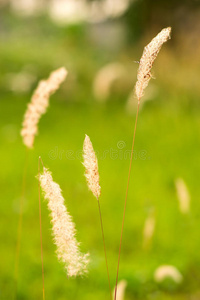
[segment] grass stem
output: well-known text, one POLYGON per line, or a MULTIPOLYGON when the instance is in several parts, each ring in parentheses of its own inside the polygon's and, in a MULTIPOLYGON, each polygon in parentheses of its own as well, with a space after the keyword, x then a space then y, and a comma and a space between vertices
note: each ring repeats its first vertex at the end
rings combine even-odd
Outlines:
POLYGON ((20 254, 21 247, 22 231, 23 216, 24 208, 24 203, 26 184, 26 180, 28 164, 28 158, 29 150, 30 149, 26 148, 25 157, 25 161, 23 173, 22 182, 22 187, 20 199, 19 208, 19 217, 18 222, 17 237, 16 248, 15 257, 14 276, 14 299, 17 299, 18 282, 19 278, 19 274, 20 254))
POLYGON ((108 279, 109 289, 110 295, 110 299, 112 300, 112 294, 110 281, 109 272, 107 257, 106 250, 105 239, 104 235, 103 224, 101 211, 100 202, 98 198, 97 200, 98 204, 99 212, 101 227, 102 235, 104 250, 105 258, 107 273, 108 279))
POLYGON ((135 125, 134 129, 132 145, 131 154, 130 162, 129 167, 128 179, 127 184, 125 200, 123 215, 122 226, 121 231, 120 242, 119 249, 118 260, 117 269, 116 282, 115 287, 114 300, 116 300, 117 294, 117 288, 119 272, 120 258, 121 254, 121 250, 123 234, 124 227, 125 217, 127 202, 128 193, 130 180, 131 171, 133 158, 133 153, 135 141, 135 137, 136 133, 137 125, 139 110, 140 103, 140 99, 139 98, 138 103, 136 117, 135 121, 135 125))
MULTIPOLYGON (((40 184, 40 180, 38 180, 38 190, 39 206, 39 213, 40 229, 40 235, 41 251, 41 255, 42 271, 42 278, 43 294, 43 300, 45 300, 45 296, 44 279, 44 266, 43 255, 43 251, 42 234, 42 223, 41 206, 41 193, 40 184)), ((38 164, 38 174, 40 177, 40 165, 42 162, 42 166, 43 164, 41 157, 39 157, 38 164)))

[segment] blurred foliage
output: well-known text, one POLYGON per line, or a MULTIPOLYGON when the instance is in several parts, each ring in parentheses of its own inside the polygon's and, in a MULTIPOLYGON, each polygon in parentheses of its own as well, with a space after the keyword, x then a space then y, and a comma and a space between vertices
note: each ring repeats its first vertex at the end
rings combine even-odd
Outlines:
POLYGON ((198 0, 158 0, 134 0, 125 14, 123 18, 127 24, 127 27, 129 31, 129 35, 130 41, 134 41, 153 30, 160 30, 161 28, 171 26, 175 34, 186 33, 186 32, 192 34, 193 30, 197 27, 199 32, 200 6, 200 1, 198 0))
MULTIPOLYGON (((24 111, 34 89, 40 79, 46 78, 52 70, 63 65, 70 71, 66 82, 50 101, 50 108, 40 123, 40 131, 35 142, 35 149, 30 153, 25 205, 18 299, 40 300, 42 293, 37 184, 36 180, 38 156, 41 155, 45 165, 52 171, 54 179, 61 185, 67 206, 75 221, 82 250, 91 252, 90 272, 87 278, 67 279, 65 274, 54 253, 55 249, 51 238, 49 217, 45 202, 42 203, 46 299, 94 299, 108 298, 108 290, 101 237, 96 203, 86 186, 80 155, 69 161, 66 154, 69 150, 80 153, 85 132, 91 137, 95 150, 99 152, 99 163, 102 191, 102 207, 112 285, 115 281, 118 247, 129 160, 118 157, 114 159, 109 155, 101 159, 103 153, 113 150, 118 152, 118 142, 123 140, 126 150, 130 150, 134 123, 135 112, 128 114, 125 108, 127 100, 133 89, 138 65, 134 63, 141 55, 144 46, 158 31, 160 24, 152 23, 147 37, 148 19, 145 13, 137 14, 136 21, 141 38, 139 43, 128 40, 120 48, 114 48, 112 39, 108 48, 106 27, 103 27, 103 35, 99 35, 96 26, 91 24, 57 27, 45 16, 22 19, 5 11, 1 12, 0 31, 0 93, 1 173, 0 232, 2 244, 0 251, 0 299, 5 300, 11 299, 13 291, 13 272, 16 238, 16 229, 19 213, 19 203, 25 151, 19 134, 24 111), (127 69, 126 84, 115 84, 106 103, 98 103, 94 96, 92 87, 94 79, 100 68, 113 61, 118 61, 127 69)), ((192 33, 183 36, 174 29, 173 39, 163 47, 153 70, 157 79, 151 82, 146 94, 152 101, 145 102, 140 112, 135 150, 138 155, 134 161, 130 187, 120 270, 120 278, 128 281, 126 299, 174 299, 178 300, 199 299, 200 291, 200 258, 199 251, 200 243, 199 232, 200 220, 199 187, 200 109, 198 80, 200 67, 198 56, 198 41, 195 45, 191 43, 192 33), (172 264, 179 268, 185 279, 179 287, 169 280, 159 284, 155 283, 153 276, 155 269, 163 263, 172 264), (187 183, 191 196, 191 212, 185 216, 180 214, 173 180, 182 176, 187 183), (145 251, 142 247, 142 234, 144 222, 152 206, 155 210, 156 228, 151 247, 145 251), (138 153, 145 150, 146 158, 142 160, 138 153)), ((123 18, 118 23, 124 24, 123 18)), ((197 30, 194 37, 198 39, 197 30)))

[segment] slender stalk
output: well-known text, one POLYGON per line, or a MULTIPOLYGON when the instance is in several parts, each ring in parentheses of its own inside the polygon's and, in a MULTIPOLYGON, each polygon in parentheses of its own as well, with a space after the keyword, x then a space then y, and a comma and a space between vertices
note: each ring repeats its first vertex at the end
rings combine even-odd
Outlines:
POLYGON ((116 279, 115 289, 114 300, 116 300, 117 294, 117 286, 118 282, 119 268, 120 262, 121 250, 123 234, 124 226, 125 217, 127 202, 128 193, 130 180, 131 170, 132 167, 133 153, 135 141, 135 137, 136 133, 137 125, 139 110, 140 103, 140 99, 139 98, 138 103, 136 117, 134 130, 133 137, 132 147, 131 151, 131 155, 129 169, 127 185, 126 192, 124 208, 123 215, 122 225, 121 232, 120 242, 118 258, 117 272, 116 279))
POLYGON ((112 300, 112 294, 110 282, 108 265, 106 251, 105 240, 103 226, 99 197, 101 193, 101 188, 99 182, 98 162, 90 138, 86 134, 83 146, 83 156, 84 160, 83 164, 86 170, 85 175, 89 189, 90 189, 95 197, 96 197, 98 204, 101 227, 103 242, 105 258, 108 280, 110 295, 111 300, 112 300))
POLYGON ((110 296, 111 300, 112 300, 112 294, 110 280, 109 273, 108 264, 106 250, 105 240, 103 226, 102 216, 101 211, 100 202, 98 198, 97 199, 99 211, 100 220, 101 226, 102 236, 104 249, 105 259, 107 272, 108 280, 109 288, 110 296))
POLYGON ((151 71, 151 69, 156 58, 162 46, 166 41, 170 39, 171 27, 167 27, 169 28, 165 28, 154 38, 152 40, 144 49, 142 56, 140 60, 139 65, 137 76, 137 80, 135 88, 135 94, 138 100, 138 104, 135 124, 132 147, 130 163, 129 168, 128 179, 125 200, 123 218, 122 225, 120 242, 118 260, 116 280, 114 300, 116 300, 117 292, 117 288, 119 268, 121 251, 121 248, 123 233, 124 224, 128 193, 130 177, 133 157, 133 151, 134 147, 136 130, 140 103, 140 100, 143 94, 146 87, 147 87, 150 80, 152 76, 151 71))
MULTIPOLYGON (((43 251, 42 234, 42 223, 41 206, 41 197, 40 184, 40 180, 38 180, 38 190, 39 206, 39 212, 40 228, 40 235, 41 251, 41 255, 42 271, 42 277, 43 293, 43 300, 45 300, 45 296, 44 279, 44 268, 43 255, 43 251)), ((40 177, 40 164, 41 162, 43 166, 43 163, 41 157, 39 157, 38 164, 38 174, 40 177)))
POLYGON ((24 202, 26 185, 26 181, 28 162, 28 158, 29 150, 30 149, 26 148, 25 157, 25 161, 22 179, 22 187, 20 200, 19 207, 20 208, 19 215, 18 224, 17 235, 17 239, 15 257, 14 276, 14 299, 17 299, 17 293, 18 285, 19 273, 20 253, 21 248, 22 230, 23 216, 24 202))

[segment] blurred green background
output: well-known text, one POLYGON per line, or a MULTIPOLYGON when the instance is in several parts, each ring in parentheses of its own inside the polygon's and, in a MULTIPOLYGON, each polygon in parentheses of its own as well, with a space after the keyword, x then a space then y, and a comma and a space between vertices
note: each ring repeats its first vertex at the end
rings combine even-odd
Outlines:
POLYGON ((0 233, 1 237, 0 258, 0 300, 13 300, 15 254, 23 171, 25 162, 25 149, 20 134, 24 112, 38 81, 47 77, 52 70, 64 65, 70 74, 59 90, 51 97, 48 112, 41 120, 34 148, 29 154, 21 249, 17 299, 42 299, 42 288, 38 202, 38 183, 36 177, 38 170, 38 156, 42 157, 44 164, 52 171, 54 180, 60 184, 69 211, 73 217, 77 230, 77 238, 81 243, 81 250, 90 253, 89 275, 83 278, 68 279, 61 264, 57 260, 51 234, 51 226, 46 204, 42 201, 42 216, 44 263, 46 300, 81 299, 109 299, 109 295, 97 203, 86 185, 81 154, 85 134, 89 135, 99 159, 100 182, 102 189, 101 204, 108 255, 111 283, 114 288, 123 209, 129 166, 129 156, 135 119, 136 100, 133 95, 138 65, 135 61, 139 61, 144 47, 163 27, 172 26, 172 39, 164 45, 154 65, 153 74, 156 80, 152 79, 142 101, 139 116, 124 232, 119 278, 127 281, 126 299, 200 299, 200 187, 199 182, 200 150, 200 58, 200 1, 174 1, 126 0, 84 1, 67 0, 59 1, 14 0, 0 2, 0 102, 1 170, 0 233), (169 277, 159 284, 154 279, 154 271, 162 264, 173 265, 181 272, 183 279, 179 284, 169 277), (180 211, 175 182, 179 178, 183 179, 190 195, 190 209, 184 214, 180 211), (150 217, 154 219, 155 225, 153 235, 145 243, 144 230, 145 221, 150 217))

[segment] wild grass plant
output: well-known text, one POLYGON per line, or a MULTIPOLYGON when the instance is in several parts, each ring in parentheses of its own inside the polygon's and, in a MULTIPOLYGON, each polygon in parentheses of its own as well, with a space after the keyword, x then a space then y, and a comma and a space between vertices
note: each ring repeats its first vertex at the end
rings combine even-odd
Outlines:
POLYGON ((87 181, 88 187, 92 192, 95 197, 96 197, 98 205, 100 220, 102 236, 104 249, 105 259, 107 272, 109 289, 110 295, 111 300, 112 300, 112 294, 110 280, 108 264, 106 247, 105 240, 103 225, 103 223, 101 209, 99 198, 101 193, 101 188, 99 182, 98 162, 90 139, 86 134, 83 146, 83 160, 84 158, 83 164, 85 168, 85 176, 87 181))
POLYGON ((66 270, 67 276, 71 277, 81 275, 87 273, 87 265, 89 261, 89 254, 82 254, 79 249, 79 244, 77 241, 75 236, 76 234, 75 226, 70 215, 67 210, 64 204, 64 199, 59 185, 53 181, 51 173, 43 166, 43 173, 39 177, 40 184, 42 189, 44 193, 44 196, 48 203, 48 207, 50 212, 52 226, 53 236, 54 241, 57 247, 57 255, 59 260, 63 263, 66 270))
MULTIPOLYGON (((42 189, 48 202, 48 206, 51 213, 54 240, 57 247, 58 258, 65 264, 68 276, 75 276, 84 274, 87 269, 88 259, 88 255, 83 255, 79 250, 79 244, 76 240, 75 235, 75 227, 69 214, 66 209, 59 185, 54 182, 50 173, 46 168, 43 168, 43 174, 39 174, 39 181, 42 189)), ((135 139, 139 112, 140 102, 144 92, 152 76, 151 69, 156 58, 162 46, 170 37, 171 28, 165 28, 144 48, 143 54, 140 60, 135 92, 138 103, 132 145, 127 187, 126 192, 123 216, 118 259, 114 295, 114 300, 118 299, 117 295, 120 260, 125 217, 129 187, 131 172, 135 139)), ((41 114, 45 113, 48 105, 48 101, 50 94, 56 90, 65 78, 67 73, 62 68, 62 76, 58 76, 57 80, 52 80, 53 88, 49 88, 47 83, 51 81, 43 82, 39 85, 38 89, 33 98, 40 101, 32 101, 25 116, 22 133, 24 144, 29 148, 33 147, 34 138, 37 131, 37 125, 40 118, 41 114), (39 98, 38 96, 39 89, 39 98)), ((102 235, 105 255, 110 295, 112 300, 111 285, 109 275, 107 256, 106 252, 104 232, 100 204, 99 199, 100 195, 100 191, 98 167, 97 159, 91 142, 88 136, 86 136, 83 149, 84 159, 85 173, 89 188, 97 199, 101 224, 102 235)), ((43 299, 45 298, 44 293, 44 284, 43 287, 43 299)), ((41 220, 41 211, 40 213, 40 222, 41 220)), ((18 241, 21 238, 19 234, 18 241)), ((41 240, 41 248, 42 246, 42 238, 41 240)))
POLYGON ((58 69, 51 73, 48 79, 40 81, 32 97, 24 116, 24 120, 22 125, 21 136, 22 136, 24 145, 26 146, 25 161, 22 183, 22 190, 20 200, 20 208, 18 224, 17 239, 16 252, 15 256, 14 279, 15 284, 14 287, 14 299, 16 298, 17 294, 18 277, 20 258, 21 238, 22 234, 23 212, 24 201, 26 188, 26 177, 28 165, 28 157, 29 151, 33 146, 35 137, 38 132, 38 124, 41 117, 46 111, 49 105, 49 99, 52 94, 58 89, 60 85, 65 79, 67 75, 66 69, 62 67, 63 68, 58 69))
POLYGON ((137 80, 135 88, 135 92, 138 103, 135 123, 131 153, 130 164, 129 166, 128 179, 125 198, 123 217, 119 249, 116 280, 115 289, 115 293, 114 300, 116 300, 117 296, 117 289, 119 270, 121 251, 122 242, 124 226, 125 218, 127 203, 128 194, 130 179, 132 165, 133 157, 133 153, 137 126, 138 118, 140 103, 142 97, 145 89, 147 87, 150 80, 152 76, 151 71, 154 62, 163 44, 170 38, 171 28, 169 27, 162 30, 145 48, 139 63, 139 67, 137 76, 137 80))

